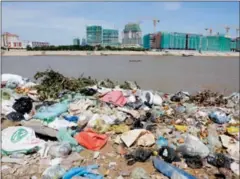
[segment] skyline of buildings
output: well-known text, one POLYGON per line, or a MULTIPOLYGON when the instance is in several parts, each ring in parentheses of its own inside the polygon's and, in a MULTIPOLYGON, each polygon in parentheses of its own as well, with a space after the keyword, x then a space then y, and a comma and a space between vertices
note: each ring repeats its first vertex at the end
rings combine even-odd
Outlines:
POLYGON ((7 32, 6 32, 1 35, 2 39, 1 43, 1 47, 16 49, 23 49, 27 48, 27 46, 33 47, 31 48, 38 47, 48 46, 51 45, 47 42, 32 41, 20 40, 19 36, 18 35, 7 32))

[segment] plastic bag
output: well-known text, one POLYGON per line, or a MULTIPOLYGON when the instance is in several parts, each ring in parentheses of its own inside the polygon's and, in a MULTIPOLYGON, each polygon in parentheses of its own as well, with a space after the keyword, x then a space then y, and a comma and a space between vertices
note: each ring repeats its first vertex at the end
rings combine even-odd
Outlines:
POLYGON ((66 173, 65 169, 58 165, 53 165, 55 166, 52 166, 46 169, 43 173, 42 179, 58 179, 62 178, 62 176, 66 173))
POLYGON ((5 151, 3 152, 8 154, 15 153, 27 153, 37 147, 38 149, 43 148, 44 144, 45 146, 45 141, 44 141, 40 139, 36 138, 35 133, 31 128, 25 127, 21 127, 17 126, 19 127, 9 127, 3 130, 2 133, 2 150, 5 151))
POLYGON ((224 113, 219 111, 214 111, 216 112, 213 112, 209 114, 209 118, 214 122, 220 124, 228 123, 231 119, 231 117, 230 117, 224 113))
POLYGON ((88 165, 90 166, 82 167, 76 167, 71 169, 67 172, 66 172, 62 178, 63 179, 71 179, 75 176, 82 176, 89 179, 101 179, 105 178, 101 175, 99 174, 95 174, 97 173, 92 171, 92 170, 100 168, 99 167, 99 165, 88 165))
POLYGON ((20 121, 25 119, 23 114, 16 112, 12 112, 10 113, 6 116, 7 118, 7 119, 15 121, 20 121))
POLYGON ((85 147, 90 150, 100 150, 107 142, 108 137, 105 135, 101 134, 101 135, 96 133, 90 129, 88 129, 75 135, 75 139, 77 140, 79 144, 85 147))
POLYGON ((149 159, 152 154, 152 151, 146 149, 138 148, 137 150, 129 154, 127 154, 123 157, 126 157, 124 158, 128 160, 127 163, 128 165, 132 165, 136 162, 144 162, 149 159))
POLYGON ((156 169, 163 174, 168 177, 172 179, 176 179, 178 177, 182 179, 195 179, 197 178, 188 173, 183 170, 180 169, 171 165, 156 157, 153 160, 153 164, 156 169))
POLYGON ((2 74, 1 78, 2 82, 2 84, 8 84, 6 83, 10 82, 10 84, 17 84, 17 86, 19 86, 24 85, 27 80, 28 82, 28 79, 26 78, 21 77, 23 76, 12 74, 2 74))
POLYGON ((55 118, 68 110, 68 106, 67 102, 64 101, 64 102, 54 104, 50 106, 43 106, 39 108, 37 112, 34 116, 33 118, 39 119, 43 120, 47 118, 55 118))
POLYGON ((183 145, 179 146, 178 151, 179 151, 183 153, 183 155, 196 156, 198 155, 202 157, 203 158, 204 158, 209 155, 209 150, 207 146, 202 143, 198 138, 192 135, 188 134, 185 140, 185 143, 183 145))
POLYGON ((167 146, 164 146, 158 150, 160 151, 158 152, 160 156, 164 159, 164 161, 171 163, 174 161, 180 161, 180 159, 177 155, 177 154, 174 149, 167 146))
POLYGON ((164 146, 167 146, 168 144, 168 140, 166 139, 162 136, 161 136, 157 139, 156 143, 159 149, 160 148, 164 146))
POLYGON ((22 114, 29 113, 30 113, 30 110, 31 112, 33 106, 32 101, 32 99, 28 97, 22 97, 20 98, 15 100, 15 103, 13 105, 13 109, 17 111, 17 112, 22 114))
POLYGON ((70 154, 72 150, 71 145, 67 142, 62 142, 64 143, 59 143, 61 144, 57 143, 52 145, 50 145, 48 153, 52 156, 57 157, 66 157, 70 154))

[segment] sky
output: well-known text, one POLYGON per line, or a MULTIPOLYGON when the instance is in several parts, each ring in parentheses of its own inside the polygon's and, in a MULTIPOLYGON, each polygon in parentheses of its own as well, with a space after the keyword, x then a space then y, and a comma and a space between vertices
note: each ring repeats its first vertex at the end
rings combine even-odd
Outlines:
POLYGON ((143 35, 154 31, 152 19, 159 19, 160 21, 156 28, 157 31, 196 33, 206 34, 204 28, 212 28, 214 33, 225 33, 224 25, 230 26, 230 35, 235 38, 236 34, 236 28, 239 27, 239 2, 2 2, 2 32, 8 32, 18 34, 21 40, 38 41, 46 41, 54 45, 70 45, 74 37, 82 38, 86 38, 86 25, 102 25, 103 28, 114 28, 119 30, 121 39, 121 33, 125 25, 130 22, 140 22, 140 26, 142 30, 143 35))

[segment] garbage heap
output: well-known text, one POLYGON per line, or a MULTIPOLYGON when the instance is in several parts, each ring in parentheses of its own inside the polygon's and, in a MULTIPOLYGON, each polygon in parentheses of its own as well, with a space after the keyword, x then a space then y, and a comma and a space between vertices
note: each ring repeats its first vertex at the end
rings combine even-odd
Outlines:
POLYGON ((66 77, 50 69, 49 71, 39 73, 34 77, 39 81, 35 83, 18 75, 10 74, 2 74, 1 92, 2 114, 1 120, 2 134, 1 146, 2 160, 2 178, 39 178, 52 179, 61 178, 66 179, 77 178, 100 179, 104 178, 121 179, 125 178, 138 179, 162 179, 166 178, 177 179, 184 179, 239 178, 239 93, 234 93, 227 97, 210 91, 204 91, 191 95, 187 92, 181 91, 174 94, 163 93, 158 91, 150 91, 142 90, 134 83, 128 81, 121 85, 116 85, 109 80, 98 82, 89 78, 74 79, 66 77))

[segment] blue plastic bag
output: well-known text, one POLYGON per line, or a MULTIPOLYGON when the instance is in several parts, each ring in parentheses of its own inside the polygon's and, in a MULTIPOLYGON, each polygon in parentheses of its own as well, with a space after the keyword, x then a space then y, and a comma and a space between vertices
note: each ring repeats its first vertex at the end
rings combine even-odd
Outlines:
POLYGON ((153 160, 153 164, 156 169, 163 174, 168 177, 172 179, 178 177, 176 176, 180 176, 178 178, 190 179, 197 179, 197 178, 181 169, 178 168, 156 157, 153 160))
POLYGON ((77 124, 79 117, 77 116, 64 116, 64 119, 70 122, 76 122, 77 124))
POLYGON ((209 118, 214 122, 220 124, 228 123, 231 119, 231 118, 224 113, 219 111, 214 111, 216 112, 212 112, 209 114, 209 118))
POLYGON ((161 136, 157 139, 156 143, 159 149, 160 148, 164 146, 167 146, 168 144, 167 138, 166 140, 163 136, 161 136))
POLYGON ((71 169, 67 172, 64 175, 62 179, 70 179, 75 176, 82 176, 89 179, 103 179, 103 176, 98 174, 92 173, 91 170, 99 168, 99 165, 88 165, 90 166, 82 167, 75 167, 71 169))
POLYGON ((57 117, 68 110, 68 104, 65 100, 64 102, 54 104, 50 106, 43 106, 39 108, 37 112, 33 117, 33 118, 38 119, 44 120, 45 119, 49 118, 53 118, 57 117))

